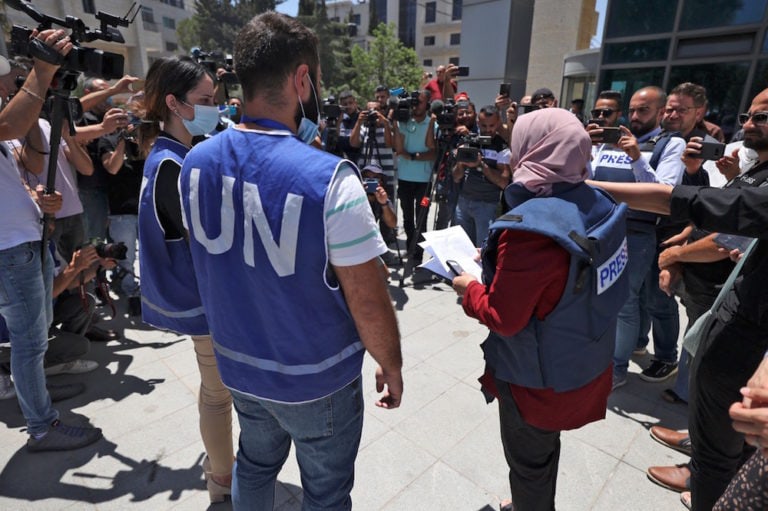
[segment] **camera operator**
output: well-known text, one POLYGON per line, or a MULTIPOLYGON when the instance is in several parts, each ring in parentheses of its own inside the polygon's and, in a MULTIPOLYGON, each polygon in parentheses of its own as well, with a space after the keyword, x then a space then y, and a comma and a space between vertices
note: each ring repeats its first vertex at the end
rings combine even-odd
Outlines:
MULTIPOLYGON (((359 165, 364 166, 370 163, 377 163, 382 169, 384 173, 384 187, 389 197, 394 197, 395 191, 395 168, 393 152, 392 123, 388 109, 389 90, 384 85, 378 85, 375 90, 375 101, 367 103, 367 112, 359 114, 350 136, 350 146, 360 148, 360 156, 359 165)), ((396 244, 396 229, 388 227, 384 224, 380 224, 382 236, 388 245, 396 244)))
POLYGON ((395 208, 388 196, 384 186, 384 173, 380 166, 373 164, 369 164, 364 167, 361 172, 368 200, 375 218, 377 222, 382 222, 390 228, 395 228, 397 224, 397 220, 395 208))
POLYGON ((453 178, 453 171, 455 164, 454 153, 457 148, 467 136, 477 135, 478 131, 474 104, 466 100, 456 102, 456 124, 450 139, 449 146, 450 157, 446 159, 440 169, 436 186, 436 196, 439 204, 435 226, 437 230, 447 228, 452 222, 459 194, 460 186, 453 178))
MULTIPOLYGON (((52 214, 61 207, 61 194, 44 194, 41 185, 35 192, 36 203, 22 183, 10 150, 4 142, 0 142, 0 217, 3 227, 0 231, 0 283, 5 291, 0 299, 0 312, 6 320, 11 339, 11 367, 19 402, 27 424, 28 440, 27 445, 28 451, 64 450, 77 449, 97 441, 103 436, 98 428, 64 425, 58 419, 58 412, 52 408, 50 395, 46 389, 43 359, 48 340, 48 329, 53 318, 51 290, 53 265, 49 252, 41 247, 41 211, 52 214)), ((33 68, 19 92, 0 112, 0 140, 5 141, 23 137, 32 129, 37 129, 37 119, 49 86, 59 66, 35 58, 33 68)), ((64 30, 45 30, 41 32, 34 31, 31 37, 62 55, 67 55, 73 46, 64 30)))
MULTIPOLYGON (((425 90, 418 92, 418 98, 413 98, 410 118, 405 122, 395 121, 394 145, 398 158, 398 193, 403 215, 403 225, 406 235, 409 250, 413 247, 412 243, 416 229, 420 234, 426 229, 427 211, 423 211, 422 200, 426 193, 430 181, 435 154, 434 123, 428 112, 429 92, 425 90), (422 218, 420 224, 415 224, 420 214, 422 218)), ((416 265, 421 264, 423 257, 423 249, 416 244, 412 256, 416 265)))
POLYGON ((453 98, 456 93, 458 84, 455 78, 458 71, 458 67, 452 63, 447 66, 441 65, 437 67, 435 77, 427 83, 424 90, 429 91, 431 100, 443 100, 453 98))
POLYGON ((80 99, 84 112, 82 120, 78 129, 77 140, 87 144, 87 149, 93 162, 94 170, 90 176, 78 176, 79 195, 83 205, 84 213, 86 239, 105 239, 107 235, 107 227, 109 211, 107 173, 100 158, 98 148, 100 138, 128 125, 128 117, 124 110, 119 108, 112 108, 112 96, 129 92, 132 83, 139 79, 126 75, 112 86, 105 80, 98 78, 89 78, 83 83, 84 96, 80 99))
POLYGON ((454 181, 462 184, 455 213, 454 224, 462 227, 478 248, 487 237, 489 226, 497 216, 502 190, 509 184, 511 176, 508 163, 500 154, 507 148, 506 139, 498 132, 503 129, 500 114, 495 106, 489 105, 482 108, 479 115, 480 136, 491 138, 485 147, 476 148, 476 161, 463 161, 457 156, 458 161, 453 170, 454 181))
MULTIPOLYGON (((127 247, 126 257, 118 263, 122 271, 113 272, 113 283, 119 279, 122 292, 128 297, 129 310, 132 315, 138 315, 140 310, 139 286, 134 273, 134 266, 136 258, 138 237, 138 206, 144 163, 148 149, 140 147, 136 137, 137 129, 142 121, 132 113, 129 125, 117 133, 100 138, 98 148, 101 161, 108 174, 109 224, 109 236, 115 242, 123 242, 127 247)), ((137 112, 139 107, 138 103, 144 94, 138 93, 129 99, 126 106, 129 112, 137 112)))
POLYGON ((360 155, 360 148, 351 145, 351 135, 361 115, 355 98, 351 91, 348 90, 341 93, 339 97, 339 102, 342 112, 342 114, 338 128, 338 135, 337 150, 343 156, 355 163, 358 164, 360 155))

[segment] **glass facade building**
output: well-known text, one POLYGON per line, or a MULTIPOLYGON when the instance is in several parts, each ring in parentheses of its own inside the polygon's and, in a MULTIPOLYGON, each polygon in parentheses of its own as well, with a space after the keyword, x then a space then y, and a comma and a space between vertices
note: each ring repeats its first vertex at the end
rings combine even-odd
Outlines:
POLYGON ((625 106, 633 92, 646 85, 657 85, 668 91, 678 84, 687 80, 707 87, 709 103, 708 119, 720 125, 727 134, 733 132, 737 113, 748 110, 752 97, 758 92, 768 87, 768 41, 766 37, 768 0, 609 0, 607 9, 603 43, 600 55, 598 90, 612 89, 624 92, 625 106))

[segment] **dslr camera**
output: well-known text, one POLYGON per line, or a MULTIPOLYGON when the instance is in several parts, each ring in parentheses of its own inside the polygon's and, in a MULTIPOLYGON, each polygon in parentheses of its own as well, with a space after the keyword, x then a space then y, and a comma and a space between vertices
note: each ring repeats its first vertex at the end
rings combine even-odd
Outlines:
POLYGON ((487 136, 482 136, 475 134, 471 134, 461 138, 460 146, 457 148, 456 159, 457 162, 466 163, 475 163, 482 155, 482 148, 491 146, 491 137, 487 136))
POLYGON ((99 257, 120 260, 126 259, 127 253, 127 246, 122 242, 112 243, 108 243, 102 240, 94 239, 91 243, 99 257))

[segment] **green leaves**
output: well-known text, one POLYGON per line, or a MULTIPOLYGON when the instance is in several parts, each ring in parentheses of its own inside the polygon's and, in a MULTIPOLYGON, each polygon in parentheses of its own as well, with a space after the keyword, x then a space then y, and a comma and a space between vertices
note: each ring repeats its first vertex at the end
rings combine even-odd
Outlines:
POLYGON ((414 50, 405 46, 397 37, 394 24, 380 24, 372 30, 374 38, 370 43, 367 51, 357 45, 352 48, 351 56, 354 73, 352 80, 352 88, 357 91, 365 98, 372 98, 376 86, 381 84, 389 88, 404 87, 409 91, 418 88, 422 74, 422 68, 419 64, 417 55, 414 50))

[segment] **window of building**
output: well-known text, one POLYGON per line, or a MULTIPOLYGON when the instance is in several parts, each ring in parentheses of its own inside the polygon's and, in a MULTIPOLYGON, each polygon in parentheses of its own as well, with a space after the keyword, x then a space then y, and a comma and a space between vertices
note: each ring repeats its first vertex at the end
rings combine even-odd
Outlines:
POLYGON ((452 20, 461 20, 462 18, 462 1, 464 0, 453 0, 452 7, 452 20))
POLYGON ((353 24, 360 26, 361 22, 361 15, 359 14, 353 14, 350 19, 353 24))
POLYGON ((604 70, 601 74, 600 87, 596 90, 615 90, 622 92, 623 102, 622 109, 626 112, 631 95, 636 91, 643 87, 653 85, 658 86, 663 83, 664 73, 664 67, 651 67, 649 68, 615 69, 604 70))
POLYGON ((380 23, 387 23, 387 0, 372 0, 370 3, 370 7, 371 27, 375 27, 380 23))
MULTIPOLYGON (((739 102, 743 92, 750 65, 748 61, 734 62, 677 66, 671 67, 668 84, 670 89, 681 82, 691 82, 705 85, 707 89, 708 109, 707 119, 726 128, 725 124, 733 124, 734 119, 729 117, 737 113, 739 108, 739 102)), ((756 73, 754 79, 764 79, 756 73)), ((763 85, 760 89, 764 88, 765 81, 763 85)))
POLYGON ((458 66, 459 64, 459 57, 452 57, 450 58, 449 59, 449 64, 452 64, 458 66))
POLYGON ((433 60, 431 59, 424 59, 423 62, 423 66, 426 67, 432 67, 433 65, 433 60))
POLYGON ((176 25, 175 20, 176 19, 163 16, 163 26, 170 29, 174 29, 175 31, 176 25))
POLYGON ((171 52, 175 52, 178 48, 178 44, 173 42, 166 41, 165 43, 165 47, 166 51, 171 52))
POLYGON ((450 45, 457 45, 461 44, 461 34, 459 33, 453 33, 451 34, 450 35, 450 45))
POLYGON ((436 2, 432 1, 425 4, 425 23, 434 23, 436 20, 436 2))
POLYGON ((94 0, 82 0, 83 12, 91 14, 95 14, 96 10, 95 7, 94 0))
MULTIPOLYGON (((608 8, 609 14, 607 25, 607 38, 663 33, 672 31, 677 8, 677 0, 645 0, 641 2, 634 0, 612 0, 608 8)), ((710 10, 709 15, 715 15, 710 10)))
POLYGON ((160 0, 161 3, 164 4, 179 8, 184 9, 184 0, 160 0))
POLYGON ((678 41, 676 56, 678 58, 687 58, 719 56, 748 54, 752 53, 755 37, 755 33, 746 33, 720 36, 683 39, 678 41))
POLYGON ((142 19, 144 22, 155 23, 153 9, 142 5, 141 10, 142 15, 142 19))
POLYGON ((683 7, 680 25, 680 30, 688 30, 724 26, 731 26, 755 23, 760 23, 764 17, 768 0, 729 1, 725 2, 718 0, 685 0, 683 7))
POLYGON ((435 36, 425 36, 424 39, 424 46, 434 46, 435 44, 435 36))
POLYGON ((634 42, 605 44, 603 59, 603 64, 631 62, 641 62, 662 60, 666 60, 668 56, 670 41, 669 39, 634 42))
POLYGON ((338 16, 334 16, 329 19, 329 21, 337 23, 340 22, 340 18, 338 16))
POLYGON ((417 2, 410 0, 399 0, 398 33, 398 38, 402 41, 404 45, 410 48, 415 48, 416 26, 416 10, 417 2))

